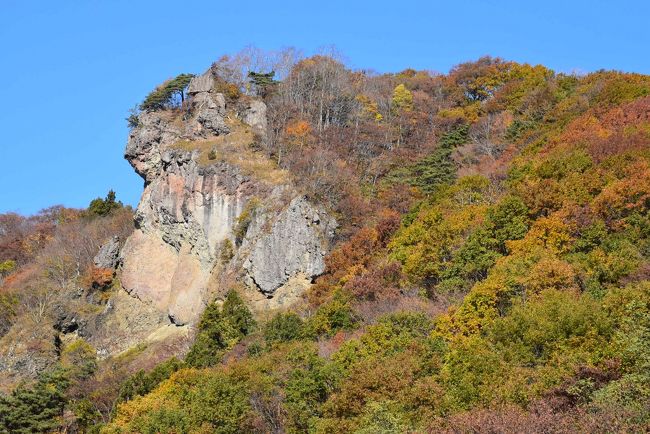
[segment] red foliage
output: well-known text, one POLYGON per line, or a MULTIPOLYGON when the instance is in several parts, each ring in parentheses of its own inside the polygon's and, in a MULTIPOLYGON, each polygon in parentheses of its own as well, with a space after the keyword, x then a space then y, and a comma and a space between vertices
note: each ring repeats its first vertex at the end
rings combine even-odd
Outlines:
POLYGON ((401 264, 397 262, 390 262, 390 263, 373 267, 367 272, 359 276, 354 277, 344 286, 356 299, 362 300, 396 299, 400 294, 399 283, 402 277, 401 270, 401 264))
POLYGON ((111 284, 113 280, 114 274, 114 270, 106 268, 100 268, 92 266, 88 269, 87 277, 88 287, 97 290, 103 290, 108 288, 111 284))

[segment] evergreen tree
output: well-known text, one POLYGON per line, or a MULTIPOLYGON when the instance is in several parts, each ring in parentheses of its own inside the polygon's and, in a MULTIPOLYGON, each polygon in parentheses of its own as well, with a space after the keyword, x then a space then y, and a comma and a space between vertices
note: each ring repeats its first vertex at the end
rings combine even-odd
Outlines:
POLYGON ((122 202, 116 200, 116 195, 113 190, 109 190, 105 199, 97 198, 91 201, 87 210, 87 214, 91 216, 106 216, 112 211, 123 207, 122 202))
POLYGON ((235 291, 231 289, 228 293, 222 309, 215 303, 208 305, 203 313, 198 325, 199 332, 185 360, 191 367, 203 367, 212 366, 219 362, 227 349, 231 348, 252 330, 255 324, 251 313, 244 302, 235 291))
POLYGON ((158 87, 147 96, 140 106, 140 109, 146 111, 152 111, 164 109, 171 106, 179 105, 178 101, 180 98, 180 106, 184 102, 186 90, 191 80, 195 76, 192 74, 181 74, 173 79, 169 80, 158 87))
POLYGON ((255 89, 258 96, 265 98, 272 90, 276 86, 278 82, 274 80, 275 70, 268 73, 262 73, 250 71, 248 74, 248 77, 253 85, 255 89))
POLYGON ((469 129, 467 125, 461 125, 441 137, 438 148, 432 154, 418 162, 412 169, 413 184, 421 189, 425 194, 430 195, 435 193, 440 186, 450 184, 456 179, 456 167, 452 159, 452 154, 454 147, 463 144, 467 141, 469 129))
POLYGON ((224 318, 242 338, 252 332, 256 325, 252 314, 243 300, 235 290, 230 290, 227 294, 222 309, 222 314, 224 318))
POLYGON ((24 433, 47 432, 55 430, 60 425, 66 400, 65 392, 70 382, 62 369, 50 372, 41 374, 33 387, 28 387, 24 385, 19 386, 8 396, 4 397, 0 396, 0 432, 13 433, 19 434, 24 433))

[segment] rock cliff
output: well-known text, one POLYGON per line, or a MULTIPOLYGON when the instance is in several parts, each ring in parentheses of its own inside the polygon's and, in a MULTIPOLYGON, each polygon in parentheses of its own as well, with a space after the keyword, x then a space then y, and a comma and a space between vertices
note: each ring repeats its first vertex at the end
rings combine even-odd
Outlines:
POLYGON ((191 81, 188 89, 189 101, 186 109, 174 111, 144 112, 139 115, 137 125, 130 132, 125 157, 146 183, 135 217, 136 230, 126 241, 120 255, 122 286, 129 294, 153 306, 177 325, 195 322, 212 292, 220 290, 219 283, 227 273, 269 299, 293 278, 300 276, 308 281, 323 272, 325 255, 333 238, 336 222, 330 215, 296 192, 282 172, 270 181, 268 174, 250 169, 250 161, 264 157, 250 154, 252 141, 266 135, 266 107, 263 102, 252 98, 239 103, 239 107, 228 107, 223 95, 215 91, 213 74, 209 71, 191 81))

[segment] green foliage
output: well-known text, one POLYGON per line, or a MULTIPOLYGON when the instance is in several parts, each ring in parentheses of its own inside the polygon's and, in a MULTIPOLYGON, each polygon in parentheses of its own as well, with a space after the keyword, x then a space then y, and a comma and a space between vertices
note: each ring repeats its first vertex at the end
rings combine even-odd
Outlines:
POLYGON ((442 135, 439 141, 439 145, 444 148, 453 148, 464 144, 468 142, 469 136, 469 124, 460 124, 446 133, 442 135))
POLYGON ((194 75, 192 74, 181 74, 173 79, 167 81, 159 86, 148 95, 140 105, 140 110, 147 111, 154 111, 172 107, 179 104, 178 99, 180 99, 180 105, 184 102, 186 89, 194 75))
POLYGON ((286 313, 277 313, 269 322, 265 324, 263 331, 264 338, 268 345, 293 341, 302 338, 304 333, 304 322, 298 315, 292 312, 288 312, 286 313))
POLYGON ((251 312, 235 290, 230 290, 227 294, 222 307, 214 303, 208 305, 204 311, 198 324, 198 333, 195 340, 186 357, 185 362, 192 367, 208 367, 219 363, 225 351, 231 348, 254 329, 255 325, 251 312))
POLYGON ((104 199, 98 198, 91 201, 86 212, 87 215, 91 217, 102 216, 106 216, 114 210, 122 208, 123 206, 122 202, 116 200, 116 195, 114 191, 110 190, 107 195, 104 199))
POLYGON ((129 401, 137 396, 143 396, 149 393, 153 390, 163 381, 168 379, 172 374, 180 369, 184 366, 183 362, 174 357, 156 365, 153 369, 148 372, 140 370, 127 379, 121 386, 118 397, 118 403, 129 401))
POLYGON ((148 433, 168 433, 205 432, 225 434, 234 434, 247 431, 245 423, 250 412, 250 402, 248 392, 242 383, 220 371, 181 370, 165 381, 152 393, 144 397, 139 397, 119 407, 114 421, 102 432, 113 433, 129 432, 148 433))
POLYGON ((411 166, 395 170, 387 176, 384 182, 389 184, 400 183, 404 183, 417 187, 428 196, 431 196, 438 192, 441 188, 450 184, 456 179, 456 166, 452 158, 452 153, 455 146, 461 145, 467 142, 469 135, 469 125, 462 124, 442 136, 438 143, 438 147, 430 154, 411 166))
POLYGON ((227 238, 222 242, 219 254, 219 258, 222 264, 227 264, 234 256, 234 246, 231 240, 227 238))
POLYGON ((69 377, 75 379, 83 379, 88 378, 97 370, 96 350, 84 340, 80 338, 63 348, 60 358, 62 366, 67 369, 69 377))
POLYGON ((12 273, 16 268, 16 262, 13 260, 5 260, 7 261, 0 262, 0 278, 8 275, 12 273))
POLYGON ((451 183, 455 178, 456 168, 451 158, 452 150, 451 146, 440 145, 430 156, 426 157, 416 164, 412 170, 413 184, 421 189, 425 194, 429 195, 433 194, 442 186, 451 183))
POLYGON ((306 346, 290 351, 287 357, 293 366, 288 376, 285 388, 286 398, 286 407, 289 418, 289 432, 305 432, 311 429, 316 418, 322 415, 322 405, 326 401, 339 374, 319 356, 313 347, 306 346))
POLYGON ((226 295, 226 297, 222 307, 222 315, 240 337, 241 338, 251 333, 256 328, 256 323, 251 312, 246 304, 235 290, 231 289, 226 295))
POLYGON ((309 336, 332 336, 341 330, 350 330, 354 328, 357 321, 353 310, 348 299, 341 295, 337 295, 330 301, 320 306, 316 312, 309 318, 305 325, 305 333, 309 336))
POLYGON ((127 118, 126 117, 128 128, 131 129, 135 128, 139 126, 139 107, 136 105, 135 107, 129 110, 129 114, 127 118))
POLYGON ((354 434, 400 434, 409 431, 403 414, 395 410, 397 406, 394 402, 388 401, 372 402, 367 405, 359 423, 360 429, 356 430, 354 434))
POLYGON ((275 70, 268 73, 264 73, 249 71, 248 76, 249 80, 253 85, 258 96, 260 96, 264 98, 267 97, 278 83, 274 78, 275 74, 275 70))
POLYGON ((467 125, 462 125, 441 136, 438 147, 430 156, 426 157, 416 164, 412 170, 413 184, 421 189, 425 194, 430 195, 435 193, 442 186, 452 183, 456 177, 456 167, 451 157, 454 147, 467 142, 469 129, 467 125))
POLYGON ((496 242, 497 247, 501 253, 506 253, 505 242, 509 240, 517 240, 523 238, 528 231, 530 223, 528 215, 528 209, 522 200, 515 196, 507 196, 495 206, 490 208, 487 212, 487 216, 488 222, 487 227, 496 242))
POLYGON ((48 432, 55 430, 62 424, 63 411, 67 400, 65 392, 70 382, 63 370, 59 370, 40 374, 34 386, 20 385, 8 396, 0 396, 0 431, 19 434, 23 433, 48 432))

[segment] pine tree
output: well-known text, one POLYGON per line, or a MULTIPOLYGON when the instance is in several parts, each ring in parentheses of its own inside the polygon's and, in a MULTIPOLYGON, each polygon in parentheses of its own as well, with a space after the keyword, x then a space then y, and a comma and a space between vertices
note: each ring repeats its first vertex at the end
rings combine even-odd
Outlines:
POLYGON ((222 314, 227 322, 229 322, 233 329, 239 333, 242 338, 252 332, 255 327, 255 321, 252 314, 243 300, 235 290, 230 290, 227 294, 222 309, 222 314))
POLYGON ((275 74, 275 70, 268 73, 260 73, 251 71, 248 73, 248 77, 254 86, 255 89, 258 96, 265 98, 272 90, 278 83, 274 78, 275 74))
POLYGON ((179 105, 177 101, 180 99, 180 106, 184 102, 186 90, 191 80, 195 76, 192 74, 181 74, 173 79, 167 81, 158 87, 147 96, 140 106, 140 109, 144 111, 150 111, 161 110, 171 106, 179 105))
POLYGON ((51 372, 41 374, 33 387, 28 387, 24 385, 19 386, 8 396, 4 397, 0 396, 0 432, 7 432, 16 434, 53 431, 60 426, 61 419, 66 401, 65 391, 70 383, 64 371, 59 369, 51 372))
POLYGON ((105 216, 111 213, 112 210, 118 209, 123 207, 122 202, 116 200, 116 195, 113 190, 109 190, 105 199, 97 198, 91 201, 87 210, 87 214, 91 216, 105 216))
POLYGON ((452 159, 452 154, 454 147, 466 143, 468 139, 469 127, 466 125, 461 125, 442 136, 439 142, 438 147, 432 154, 418 162, 413 168, 412 172, 413 180, 413 184, 421 189, 425 194, 430 195, 436 192, 440 186, 452 183, 456 178, 456 167, 452 159))

